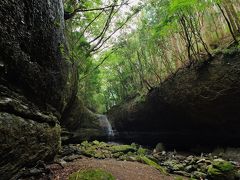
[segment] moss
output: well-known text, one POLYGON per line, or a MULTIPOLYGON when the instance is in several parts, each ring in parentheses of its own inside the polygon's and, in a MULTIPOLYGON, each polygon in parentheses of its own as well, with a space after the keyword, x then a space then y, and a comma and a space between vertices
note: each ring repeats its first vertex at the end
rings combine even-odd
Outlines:
POLYGON ((98 153, 94 154, 94 157, 98 159, 105 159, 106 157, 106 155, 105 154, 101 152, 96 152, 98 153))
POLYGON ((112 155, 114 159, 115 158, 119 158, 119 157, 124 155, 124 153, 122 152, 119 152, 115 153, 112 155))
POLYGON ((65 56, 65 49, 64 44, 60 44, 59 46, 59 50, 60 50, 62 56, 65 56))
POLYGON ((100 169, 90 169, 92 170, 87 170, 79 171, 74 173, 69 176, 69 180, 115 180, 115 177, 111 174, 110 173, 100 169))
POLYGON ((60 28, 61 27, 61 23, 59 18, 58 18, 54 21, 54 25, 56 28, 60 28))
POLYGON ((114 153, 118 152, 129 153, 127 152, 132 152, 136 151, 136 148, 130 145, 115 145, 111 147, 111 151, 114 153))
POLYGON ((100 145, 100 142, 96 140, 92 142, 94 145, 100 145))
POLYGON ((219 169, 215 168, 211 165, 208 167, 208 174, 211 176, 218 176, 222 175, 222 173, 219 169))
POLYGON ((88 141, 84 141, 80 144, 84 147, 90 147, 91 145, 88 141))
POLYGON ((213 164, 212 164, 214 168, 216 168, 223 172, 228 172, 234 170, 234 167, 230 162, 222 160, 223 159, 221 159, 213 161, 213 164))
POLYGON ((96 154, 94 150, 90 149, 86 149, 88 150, 84 150, 83 153, 85 156, 90 157, 95 157, 95 153, 96 154))
POLYGON ((175 177, 174 180, 185 180, 181 177, 175 177))
POLYGON ((167 174, 166 169, 165 171, 165 167, 164 169, 163 167, 159 165, 155 162, 151 160, 145 156, 140 156, 141 161, 148 165, 149 165, 155 168, 161 172, 161 173, 166 174, 167 174))
POLYGON ((184 165, 175 160, 168 160, 164 162, 163 165, 169 167, 169 169, 171 169, 173 171, 180 171, 184 170, 184 165))
POLYGON ((56 124, 54 127, 52 127, 46 123, 39 123, 32 120, 26 119, 13 115, 14 114, 2 113, 0 111, 0 134, 1 138, 0 149, 0 154, 5 155, 0 157, 2 165, 0 169, 0 175, 1 179, 7 179, 19 170, 18 168, 24 165, 31 165, 39 160, 42 160, 47 162, 52 160, 57 153, 60 147, 60 126, 56 124), (11 149, 11 152, 8 151, 11 149))
POLYGON ((66 48, 62 42, 59 46, 59 50, 61 54, 66 60, 71 61, 70 57, 67 51, 66 52, 66 48))
POLYGON ((216 159, 218 160, 214 160, 210 166, 208 167, 208 171, 207 171, 209 176, 213 179, 218 179, 218 180, 222 179, 226 180, 224 179, 234 179, 234 178, 236 175, 235 169, 233 165, 229 162, 225 161, 221 159, 216 159))
POLYGON ((137 154, 140 155, 146 155, 147 153, 147 149, 145 149, 141 147, 137 150, 137 154))

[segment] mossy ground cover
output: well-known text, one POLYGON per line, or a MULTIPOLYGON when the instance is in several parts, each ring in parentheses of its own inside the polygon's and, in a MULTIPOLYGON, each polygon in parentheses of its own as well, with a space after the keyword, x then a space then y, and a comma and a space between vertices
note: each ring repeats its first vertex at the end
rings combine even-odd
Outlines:
POLYGON ((100 169, 89 169, 91 170, 87 170, 79 171, 74 173, 69 176, 69 180, 115 180, 115 177, 110 173, 100 169))
POLYGON ((108 144, 104 142, 95 141, 91 142, 85 141, 78 145, 77 145, 84 155, 88 157, 92 157, 100 159, 111 158, 115 158, 121 160, 127 160, 128 157, 135 157, 139 155, 143 155, 148 153, 147 152, 148 150, 143 148, 140 146, 133 143, 134 144, 128 145, 120 145, 108 144))
POLYGON ((237 168, 232 162, 224 160, 218 157, 213 157, 209 154, 210 155, 198 156, 183 156, 174 152, 156 152, 145 148, 137 144, 133 143, 130 145, 122 145, 110 144, 103 142, 95 141, 91 142, 85 141, 75 146, 82 152, 82 155, 93 158, 102 159, 113 158, 122 161, 127 161, 138 162, 146 164, 158 170, 163 174, 174 174, 190 178, 201 179, 208 178, 214 180, 219 180, 217 179, 225 180, 229 180, 237 178, 237 168))

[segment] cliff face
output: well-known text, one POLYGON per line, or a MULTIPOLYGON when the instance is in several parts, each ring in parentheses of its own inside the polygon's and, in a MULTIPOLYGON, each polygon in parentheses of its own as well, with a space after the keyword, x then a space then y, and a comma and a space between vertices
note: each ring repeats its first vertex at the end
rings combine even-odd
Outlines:
POLYGON ((63 127, 62 140, 63 143, 80 143, 85 140, 93 140, 100 139, 104 140, 108 138, 108 134, 106 131, 105 127, 101 125, 99 115, 92 112, 87 108, 84 106, 82 101, 78 98, 76 98, 72 103, 70 107, 69 108, 70 110, 65 114, 64 115, 61 120, 61 126, 63 127))
POLYGON ((65 45, 64 32, 63 5, 61 0, 26 0, 18 0, 14 1, 6 0, 1 0, 0 3, 0 106, 0 175, 1 179, 7 179, 24 166, 30 165, 39 160, 51 161, 58 150, 60 145, 60 131, 59 120, 69 104, 75 96, 76 90, 76 73, 74 65, 68 57, 68 53, 65 45))
POLYGON ((227 53, 218 53, 211 62, 199 63, 190 68, 181 69, 173 76, 169 78, 158 87, 154 89, 146 96, 145 100, 138 101, 134 100, 112 109, 109 113, 109 117, 122 137, 127 139, 151 142, 164 142, 168 144, 173 144, 183 146, 202 144, 209 145, 239 145, 240 133, 239 134, 240 124, 240 59, 239 51, 232 50, 235 48, 227 50, 227 53))

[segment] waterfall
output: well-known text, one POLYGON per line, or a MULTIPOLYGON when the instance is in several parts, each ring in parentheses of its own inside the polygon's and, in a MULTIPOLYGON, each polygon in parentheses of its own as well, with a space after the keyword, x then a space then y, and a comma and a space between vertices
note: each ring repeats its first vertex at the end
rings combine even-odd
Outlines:
POLYGON ((113 133, 112 127, 106 115, 98 115, 100 124, 101 128, 102 127, 109 137, 112 136, 114 136, 114 131, 113 133))

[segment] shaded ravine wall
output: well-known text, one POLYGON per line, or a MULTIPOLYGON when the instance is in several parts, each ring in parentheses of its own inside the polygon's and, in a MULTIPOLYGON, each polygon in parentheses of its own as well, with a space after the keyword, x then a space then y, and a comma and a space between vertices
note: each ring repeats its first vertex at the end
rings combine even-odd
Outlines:
POLYGON ((59 150, 60 144, 60 129, 59 120, 66 110, 66 108, 75 97, 77 85, 76 76, 76 68, 69 58, 64 37, 64 21, 63 16, 64 12, 63 7, 62 0, 28 0, 30 1, 20 0, 13 1, 5 0, 1 0, 0 3, 0 106, 0 175, 1 179, 8 179, 14 175, 18 170, 25 166, 29 166, 37 162, 38 160, 51 161, 59 150))
POLYGON ((100 115, 95 113, 91 111, 86 107, 84 105, 80 98, 77 97, 71 104, 69 107, 70 110, 65 113, 61 120, 61 125, 63 129, 62 134, 62 142, 63 144, 74 143, 80 143, 85 140, 109 140, 112 136, 106 129, 106 123, 101 123, 101 121, 104 116, 105 115, 100 115))
POLYGON ((118 106, 113 107, 108 113, 109 118, 120 135, 121 139, 127 141, 135 141, 147 144, 151 144, 163 142, 172 147, 185 147, 201 145, 209 146, 226 145, 240 146, 240 92, 240 54, 236 47, 231 47, 224 52, 226 53, 218 53, 212 60, 199 63, 189 68, 185 68, 181 69, 174 75, 165 80, 160 86, 154 89, 144 98, 138 97, 118 106))

